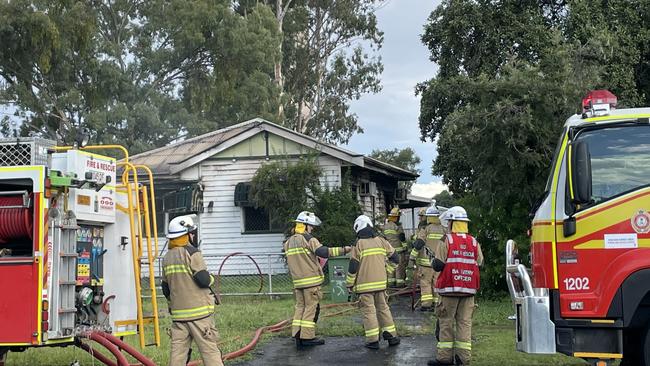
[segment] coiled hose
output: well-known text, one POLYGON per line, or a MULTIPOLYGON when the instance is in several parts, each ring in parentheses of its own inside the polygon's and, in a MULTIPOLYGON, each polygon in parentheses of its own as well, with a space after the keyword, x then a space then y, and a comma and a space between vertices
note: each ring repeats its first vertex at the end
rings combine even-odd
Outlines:
POLYGON ((33 239, 33 215, 30 208, 6 208, 13 206, 23 206, 23 200, 22 196, 0 196, 0 243, 5 243, 11 240, 26 238, 33 239))

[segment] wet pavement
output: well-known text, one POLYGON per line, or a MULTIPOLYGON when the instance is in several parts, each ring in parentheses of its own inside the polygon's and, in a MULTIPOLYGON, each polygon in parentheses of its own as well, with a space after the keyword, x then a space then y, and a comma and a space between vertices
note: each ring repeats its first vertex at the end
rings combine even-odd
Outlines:
MULTIPOLYGON (((326 341, 325 345, 298 351, 292 338, 279 337, 251 352, 255 359, 250 361, 235 364, 239 366, 263 366, 352 365, 360 366, 371 365, 376 366, 381 365, 394 366, 426 365, 426 362, 434 357, 435 341, 432 334, 420 336, 403 337, 400 345, 393 347, 388 347, 387 342, 381 342, 380 350, 371 350, 364 348, 364 337, 323 337, 326 341)), ((395 322, 404 328, 420 329, 423 324, 429 324, 429 329, 433 321, 432 313, 423 313, 419 311, 411 312, 410 297, 403 297, 399 299, 392 299, 390 305, 395 322)), ((358 314, 352 320, 361 327, 361 320, 358 314)))
POLYGON ((415 336, 411 337, 403 337, 400 345, 391 348, 383 341, 380 350, 370 350, 365 348, 363 337, 325 337, 325 345, 300 351, 296 350, 293 339, 287 338, 279 338, 252 352, 255 358, 251 361, 235 364, 239 366, 273 366, 340 365, 375 366, 379 365, 394 366, 426 365, 426 362, 434 357, 434 336, 415 336))

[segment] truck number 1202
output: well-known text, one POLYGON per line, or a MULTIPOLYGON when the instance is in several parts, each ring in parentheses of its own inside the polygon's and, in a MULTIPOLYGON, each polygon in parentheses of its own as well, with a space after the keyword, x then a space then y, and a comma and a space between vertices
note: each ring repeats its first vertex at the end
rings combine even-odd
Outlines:
POLYGON ((576 278, 566 278, 564 279, 565 289, 568 291, 584 290, 588 290, 590 289, 589 284, 589 278, 585 277, 578 277, 576 278))

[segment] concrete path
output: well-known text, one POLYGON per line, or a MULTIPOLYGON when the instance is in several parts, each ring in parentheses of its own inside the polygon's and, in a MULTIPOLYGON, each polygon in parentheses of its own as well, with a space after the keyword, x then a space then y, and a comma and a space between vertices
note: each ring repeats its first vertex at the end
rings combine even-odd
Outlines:
POLYGON ((434 357, 434 347, 435 341, 433 336, 402 337, 402 344, 390 348, 383 341, 380 350, 370 350, 363 347, 364 342, 362 337, 325 338, 327 344, 298 352, 292 339, 284 338, 279 338, 253 352, 255 360, 236 364, 240 366, 304 366, 321 365, 335 366, 339 365, 374 366, 382 365, 389 366, 421 366, 434 357))
MULTIPOLYGON (((325 337, 326 344, 297 352, 293 339, 284 337, 275 338, 269 343, 250 352, 256 359, 247 362, 237 363, 238 366, 314 366, 319 365, 336 366, 340 365, 371 366, 385 365, 390 366, 421 366, 434 357, 435 340, 432 334, 423 336, 403 337, 400 345, 388 348, 387 342, 381 342, 381 350, 371 350, 364 348, 364 337, 325 337)), ((406 298, 394 299, 390 303, 391 311, 396 322, 406 327, 418 328, 425 324, 430 324, 434 321, 432 313, 412 312, 410 306, 410 298, 406 298)), ((361 328, 361 320, 358 314, 352 318, 361 328)))

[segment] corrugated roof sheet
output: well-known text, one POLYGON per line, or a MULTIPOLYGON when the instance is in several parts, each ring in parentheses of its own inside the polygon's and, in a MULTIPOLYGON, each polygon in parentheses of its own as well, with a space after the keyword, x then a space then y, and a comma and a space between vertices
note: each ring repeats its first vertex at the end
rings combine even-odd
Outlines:
MULTIPOLYGON (((170 175, 172 166, 183 162, 195 156, 215 147, 244 132, 264 124, 291 133, 300 135, 324 146, 328 146, 347 155, 360 157, 364 155, 330 144, 324 143, 313 138, 261 119, 257 118, 245 122, 169 145, 135 155, 130 158, 131 163, 146 165, 157 175, 170 175)), ((364 166, 369 169, 376 170, 406 180, 415 179, 419 175, 401 168, 369 157, 364 157, 364 166)))
POLYGON ((261 123, 257 120, 253 120, 226 128, 218 130, 173 144, 145 152, 135 155, 130 158, 131 163, 147 165, 155 174, 170 174, 170 164, 177 164, 214 147, 243 132, 255 127, 261 123))

